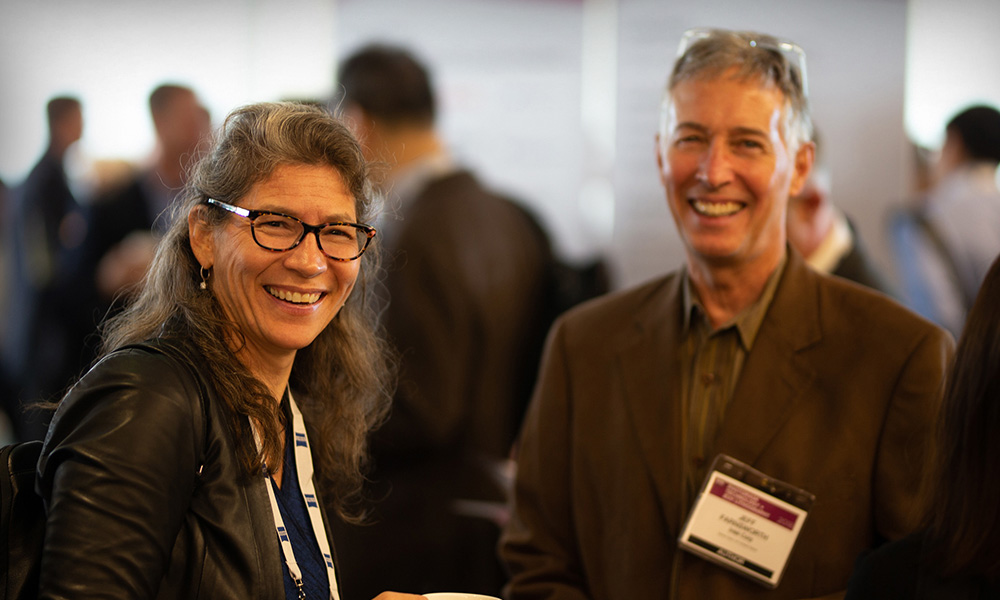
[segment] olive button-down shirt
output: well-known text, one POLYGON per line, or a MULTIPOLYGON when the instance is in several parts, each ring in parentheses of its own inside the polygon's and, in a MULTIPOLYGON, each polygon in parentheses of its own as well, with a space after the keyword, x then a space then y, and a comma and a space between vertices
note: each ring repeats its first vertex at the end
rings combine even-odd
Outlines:
POLYGON ((784 256, 769 278, 759 298, 730 321, 713 330, 688 276, 684 278, 683 296, 685 315, 681 348, 682 371, 682 396, 686 402, 682 415, 685 420, 683 427, 685 458, 685 497, 688 504, 694 499, 714 457, 713 451, 716 437, 724 420, 728 403, 732 397, 744 363, 772 300, 786 261, 784 256))

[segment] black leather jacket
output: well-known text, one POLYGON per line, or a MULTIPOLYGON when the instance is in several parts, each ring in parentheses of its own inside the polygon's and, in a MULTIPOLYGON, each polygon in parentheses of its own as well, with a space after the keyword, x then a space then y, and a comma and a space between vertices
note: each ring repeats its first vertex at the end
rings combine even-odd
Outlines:
POLYGON ((39 490, 48 511, 39 598, 208 599, 275 599, 284 597, 281 557, 263 477, 248 480, 242 477, 234 442, 226 424, 226 407, 208 382, 211 369, 184 343, 160 341, 122 349, 101 360, 70 392, 56 411, 39 463, 39 490))

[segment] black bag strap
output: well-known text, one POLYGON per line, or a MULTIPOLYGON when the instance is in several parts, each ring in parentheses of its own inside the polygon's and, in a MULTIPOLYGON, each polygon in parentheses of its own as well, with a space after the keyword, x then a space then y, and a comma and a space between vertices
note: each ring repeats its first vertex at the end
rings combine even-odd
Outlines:
POLYGON ((0 449, 0 467, 4 472, 0 482, 0 507, 2 514, 0 525, 0 567, 3 571, 0 575, 0 591, 4 600, 13 600, 23 598, 34 598, 37 593, 41 552, 44 541, 45 523, 45 509, 41 498, 35 490, 36 470, 43 443, 37 440, 8 445, 0 449))
POLYGON ((122 347, 121 349, 140 349, 148 352, 152 351, 169 357, 188 370, 198 387, 201 410, 201 421, 198 426, 202 433, 202 445, 200 449, 201 463, 204 464, 204 455, 208 440, 208 425, 209 420, 208 409, 208 386, 203 375, 196 366, 197 357, 192 357, 189 352, 178 342, 169 338, 159 337, 144 342, 131 344, 122 347))

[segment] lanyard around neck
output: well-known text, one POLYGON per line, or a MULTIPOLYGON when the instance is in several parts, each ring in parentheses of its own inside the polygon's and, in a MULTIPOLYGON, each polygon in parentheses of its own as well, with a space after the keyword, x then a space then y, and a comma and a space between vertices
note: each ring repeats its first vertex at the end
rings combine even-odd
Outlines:
MULTIPOLYGON (((302 414, 288 389, 289 404, 292 415, 294 453, 300 489, 304 500, 313 530, 327 569, 331 600, 339 600, 335 569, 330 548, 313 482, 313 462, 302 414)), ((269 498, 275 528, 288 570, 298 590, 300 600, 305 598, 301 570, 296 562, 293 549, 279 509, 277 499, 271 484, 269 474, 265 474, 265 485, 269 498)), ((257 428, 250 421, 259 450, 261 445, 257 428)))

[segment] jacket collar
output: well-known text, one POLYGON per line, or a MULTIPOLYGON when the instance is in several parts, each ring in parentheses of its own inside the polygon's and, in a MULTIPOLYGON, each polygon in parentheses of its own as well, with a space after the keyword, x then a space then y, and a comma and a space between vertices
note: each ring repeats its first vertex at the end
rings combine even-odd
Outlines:
POLYGON ((750 464, 754 463, 787 420, 806 389, 810 387, 816 376, 814 367, 802 351, 818 343, 822 337, 818 296, 819 275, 809 269, 799 254, 789 250, 789 263, 777 290, 771 307, 764 319, 754 349, 748 356, 718 437, 716 446, 718 452, 725 453, 750 464))

